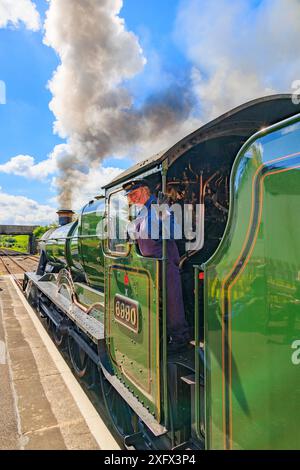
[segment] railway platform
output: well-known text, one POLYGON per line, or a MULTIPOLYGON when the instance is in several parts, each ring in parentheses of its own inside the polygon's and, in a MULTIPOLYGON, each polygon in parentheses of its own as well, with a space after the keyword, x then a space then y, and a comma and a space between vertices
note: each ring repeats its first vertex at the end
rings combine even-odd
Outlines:
POLYGON ((119 446, 94 407, 82 389, 59 352, 17 286, 16 277, 2 272, 0 276, 0 449, 37 449, 58 450, 71 449, 118 450, 119 446))

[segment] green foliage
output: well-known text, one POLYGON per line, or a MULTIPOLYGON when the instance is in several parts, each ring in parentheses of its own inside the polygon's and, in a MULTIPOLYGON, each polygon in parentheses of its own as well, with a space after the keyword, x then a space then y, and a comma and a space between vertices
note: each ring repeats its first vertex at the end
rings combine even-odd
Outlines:
MULTIPOLYGON (((0 235, 0 248, 8 248, 15 251, 28 252, 29 236, 27 235, 20 235, 16 236, 6 235, 0 235)), ((35 229, 33 233, 36 239, 41 238, 43 234, 47 231, 52 228, 56 228, 58 226, 54 223, 47 226, 40 226, 35 229)))
POLYGON ((9 248, 16 251, 27 252, 28 248, 29 237, 26 235, 13 236, 7 235, 1 235, 0 238, 0 247, 7 248, 9 248))
POLYGON ((52 228, 57 228, 58 226, 58 225, 53 223, 47 226, 40 226, 35 229, 33 233, 37 239, 40 239, 43 235, 45 233, 52 228))

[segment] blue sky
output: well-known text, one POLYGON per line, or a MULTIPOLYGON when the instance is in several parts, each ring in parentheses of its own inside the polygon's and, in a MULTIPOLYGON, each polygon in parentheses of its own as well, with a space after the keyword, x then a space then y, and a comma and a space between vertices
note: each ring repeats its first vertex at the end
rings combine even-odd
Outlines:
MULTIPOLYGON (((43 160, 53 150, 54 146, 62 141, 52 130, 54 117, 48 106, 51 99, 51 94, 47 88, 47 83, 60 62, 54 50, 43 44, 43 30, 35 32, 27 30, 23 24, 18 29, 10 28, 0 29, 0 79, 6 82, 7 101, 6 105, 0 105, 0 164, 5 162, 15 155, 31 155, 38 161, 43 160)), ((158 53, 164 65, 165 69, 180 74, 186 65, 186 60, 174 43, 172 35, 178 2, 174 0, 166 0, 162 2, 158 0, 145 1, 135 0, 125 0, 121 15, 125 20, 128 29, 136 33, 147 57, 147 49, 158 53)), ((3 191, 32 198, 42 204, 49 198, 54 197, 48 183, 36 181, 32 182, 21 177, 7 174, 0 172, 0 186, 3 191)), ((129 85, 137 102, 142 101, 159 83, 145 85, 144 77, 138 77, 129 85)), ((120 160, 109 159, 106 164, 125 168, 132 162, 128 159, 120 160)), ((48 6, 45 0, 36 0, 36 4, 43 21, 48 6)), ((147 75, 147 66, 144 73, 147 75)))
MULTIPOLYGON (((51 95, 47 88, 47 83, 58 64, 58 58, 53 50, 43 45, 42 40, 43 36, 42 31, 34 32, 28 30, 22 24, 18 29, 12 28, 0 29, 0 79, 6 82, 6 105, 0 105, 0 164, 19 154, 32 155, 38 160, 42 160, 60 140, 52 133, 53 116, 48 107, 51 95)), ((33 183, 21 177, 0 173, 0 185, 5 192, 21 195, 35 199, 42 203, 49 195, 49 190, 46 185, 37 181, 33 183)), ((47 2, 39 0, 37 5, 42 15, 47 8, 47 2)))
MULTIPOLYGON (((166 91, 173 85, 185 87, 193 101, 189 115, 154 140, 140 142, 145 157, 169 145, 204 122, 252 98, 278 92, 290 92, 292 81, 300 79, 300 57, 294 45, 300 42, 300 3, 296 0, 124 0, 119 16, 125 20, 126 30, 135 34, 137 43, 141 46, 147 64, 122 83, 133 100, 134 108, 141 108, 148 97, 166 91)), ((14 157, 34 159, 33 170, 38 171, 36 164, 42 161, 49 165, 49 155, 67 141, 53 132, 53 125, 56 118, 49 108, 49 104, 53 97, 46 85, 61 62, 56 50, 43 44, 45 14, 50 4, 45 0, 31 0, 32 8, 30 19, 16 9, 16 3, 12 0, 6 19, 0 17, 0 79, 6 83, 6 105, 0 104, 0 222, 45 222, 52 219, 56 205, 55 173, 49 171, 44 178, 31 177, 28 168, 21 177, 22 165, 14 163, 14 157), (38 19, 34 11, 34 4, 38 10, 41 28, 36 27, 38 19), (24 21, 13 24, 13 14, 24 21), (25 214, 27 206, 31 208, 31 214, 25 214)), ((125 169, 134 162, 133 154, 128 149, 121 157, 108 154, 93 178, 92 169, 86 182, 94 191, 98 191, 102 175, 106 182, 121 169, 125 169)), ((80 206, 90 194, 85 187, 77 201, 80 206)), ((66 125, 66 116, 58 116, 61 128, 66 125)), ((107 4, 115 5, 121 0, 106 0, 107 4)), ((66 22, 62 19, 56 28, 64 27, 66 22)), ((18 5, 26 1, 28 6, 29 0, 18 0, 18 5)), ((66 6, 70 0, 63 0, 66 6)))

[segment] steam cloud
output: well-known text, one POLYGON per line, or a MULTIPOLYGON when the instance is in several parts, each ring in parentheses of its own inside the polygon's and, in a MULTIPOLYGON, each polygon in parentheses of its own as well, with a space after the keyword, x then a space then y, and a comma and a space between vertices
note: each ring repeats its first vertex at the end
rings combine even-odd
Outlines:
POLYGON ((176 21, 175 34, 178 44, 193 64, 192 79, 194 90, 198 98, 205 120, 209 120, 249 100, 266 95, 280 92, 285 93, 294 92, 291 88, 293 81, 300 78, 300 56, 296 45, 300 43, 300 0, 261 0, 257 2, 241 0, 182 0, 176 21))
POLYGON ((132 98, 126 89, 125 82, 141 72, 146 62, 137 38, 133 33, 126 31, 124 22, 119 15, 123 2, 118 0, 51 0, 45 23, 45 43, 55 49, 61 60, 61 64, 55 72, 49 85, 53 98, 49 106, 56 118, 54 128, 60 137, 67 139, 67 145, 59 146, 55 151, 59 175, 56 181, 59 192, 59 203, 61 207, 71 207, 74 192, 79 188, 89 170, 98 167, 103 158, 110 155, 124 155, 133 147, 137 153, 151 144, 153 153, 174 140, 194 127, 189 119, 193 103, 187 92, 175 84, 159 96, 150 97, 143 107, 139 109, 135 108, 132 98))

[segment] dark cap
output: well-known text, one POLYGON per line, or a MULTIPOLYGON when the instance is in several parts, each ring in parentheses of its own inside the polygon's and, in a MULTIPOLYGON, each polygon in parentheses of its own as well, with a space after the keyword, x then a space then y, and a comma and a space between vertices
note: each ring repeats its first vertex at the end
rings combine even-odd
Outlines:
POLYGON ((147 187, 150 189, 149 183, 144 179, 136 179, 138 180, 133 180, 126 183, 122 186, 125 192, 125 195, 127 195, 132 191, 141 187, 147 187))

